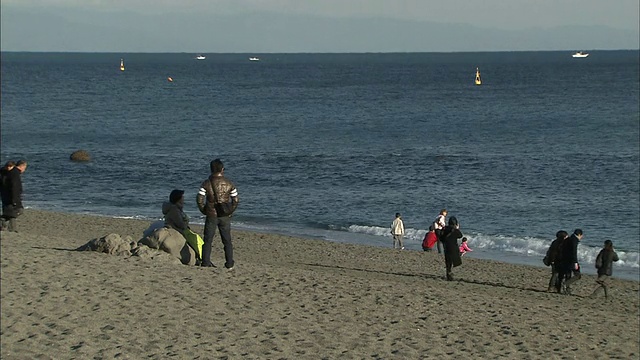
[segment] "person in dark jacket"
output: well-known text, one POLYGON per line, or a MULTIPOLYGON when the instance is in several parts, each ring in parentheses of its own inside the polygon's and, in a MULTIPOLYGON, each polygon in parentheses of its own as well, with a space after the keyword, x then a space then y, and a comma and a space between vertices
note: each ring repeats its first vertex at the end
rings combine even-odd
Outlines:
POLYGON ((176 230, 182 234, 188 228, 189 224, 189 220, 187 216, 183 211, 184 203, 184 191, 176 189, 170 193, 169 202, 164 202, 162 206, 162 212, 164 216, 165 226, 176 230))
POLYGON ((561 289, 561 292, 568 295, 571 295, 571 286, 581 278, 580 267, 577 256, 577 250, 580 240, 584 237, 582 229, 575 229, 572 235, 563 242, 560 263, 562 273, 561 276, 564 281, 564 289, 561 289))
POLYGON ((210 162, 211 175, 202 184, 197 195, 196 200, 200 212, 206 216, 204 231, 204 244, 202 250, 202 261, 201 266, 206 267, 215 267, 211 260, 212 244, 215 233, 217 227, 220 233, 225 255, 225 268, 229 270, 233 269, 234 265, 233 248, 231 234, 231 221, 230 216, 235 210, 239 203, 238 192, 233 183, 224 176, 224 165, 220 159, 216 159, 210 162))
POLYGON ((619 261, 619 257, 614 250, 613 245, 611 240, 605 240, 603 249, 599 253, 596 259, 596 265, 598 277, 596 281, 598 286, 591 295, 591 297, 596 297, 604 290, 605 299, 609 298, 608 291, 609 287, 608 284, 609 280, 612 275, 612 268, 613 262, 619 261))
POLYGON ((448 224, 442 231, 442 242, 444 249, 446 272, 446 281, 453 281, 452 267, 456 267, 462 264, 459 250, 458 239, 464 237, 459 229, 459 224, 456 217, 449 218, 448 224))
POLYGON ((5 181, 7 180, 9 172, 15 167, 16 163, 13 161, 7 161, 4 166, 0 169, 0 186, 4 188, 5 181))
POLYGON ((563 241, 568 237, 568 232, 561 230, 556 233, 556 239, 553 240, 546 254, 545 258, 545 262, 551 266, 551 272, 552 274, 549 283, 547 291, 550 292, 561 292, 562 278, 559 276, 561 272, 560 259, 560 250, 562 246, 563 241))
POLYGON ((17 232, 16 218, 21 215, 23 211, 22 194, 23 190, 22 186, 21 175, 27 169, 27 161, 21 160, 16 163, 16 165, 2 177, 2 187, 0 192, 2 201, 2 222, 1 226, 2 230, 17 232))

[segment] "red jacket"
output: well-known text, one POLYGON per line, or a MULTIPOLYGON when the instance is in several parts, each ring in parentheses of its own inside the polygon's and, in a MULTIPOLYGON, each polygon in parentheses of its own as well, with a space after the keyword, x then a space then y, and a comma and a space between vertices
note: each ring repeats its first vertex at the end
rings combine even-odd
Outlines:
POLYGON ((425 236, 422 245, 423 249, 426 248, 432 248, 435 244, 437 240, 437 236, 435 232, 436 231, 429 231, 425 236))

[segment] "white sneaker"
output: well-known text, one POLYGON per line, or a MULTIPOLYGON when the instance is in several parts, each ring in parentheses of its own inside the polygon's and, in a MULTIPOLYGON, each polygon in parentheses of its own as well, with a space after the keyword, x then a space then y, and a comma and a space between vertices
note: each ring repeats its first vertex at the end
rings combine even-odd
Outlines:
POLYGON ((406 247, 401 247, 401 250, 404 250, 405 248, 406 247))

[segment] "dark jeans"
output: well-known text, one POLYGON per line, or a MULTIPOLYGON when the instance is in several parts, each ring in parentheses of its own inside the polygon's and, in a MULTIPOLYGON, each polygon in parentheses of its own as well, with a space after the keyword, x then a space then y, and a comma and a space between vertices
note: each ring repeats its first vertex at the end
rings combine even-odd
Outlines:
POLYGON ((549 283, 548 287, 548 291, 553 291, 554 289, 557 293, 561 292, 561 288, 563 279, 560 272, 561 270, 557 264, 552 264, 551 267, 551 272, 552 274, 549 283))
POLYGON ((23 213, 23 208, 19 207, 15 207, 12 205, 2 205, 3 214, 1 218, 1 226, 2 230, 6 230, 14 232, 17 232, 17 227, 16 218, 23 213))
POLYGON ((452 272, 453 262, 451 258, 445 255, 446 274, 446 279, 449 280, 453 280, 452 272))
POLYGON ((211 258, 213 238, 215 237, 216 226, 219 230, 225 254, 225 267, 230 268, 234 266, 233 251, 231 236, 231 219, 226 215, 225 217, 206 217, 203 240, 204 242, 202 250, 202 266, 212 266, 211 258))
POLYGON ((576 281, 580 280, 581 276, 580 268, 579 265, 577 270, 573 268, 573 263, 569 264, 562 264, 562 272, 559 279, 564 280, 564 292, 567 294, 571 294, 571 287, 576 281))

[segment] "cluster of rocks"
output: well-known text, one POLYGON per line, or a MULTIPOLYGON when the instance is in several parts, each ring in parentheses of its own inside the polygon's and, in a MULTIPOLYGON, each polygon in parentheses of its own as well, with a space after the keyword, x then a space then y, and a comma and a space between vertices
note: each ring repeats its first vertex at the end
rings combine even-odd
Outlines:
POLYGON ((138 241, 134 241, 131 236, 122 237, 121 235, 113 233, 102 237, 93 239, 78 248, 77 251, 96 251, 113 255, 126 256, 137 256, 145 259, 166 261, 188 265, 196 265, 196 253, 187 243, 183 235, 174 229, 161 227, 151 232, 138 241))

